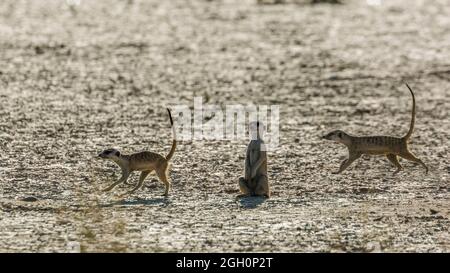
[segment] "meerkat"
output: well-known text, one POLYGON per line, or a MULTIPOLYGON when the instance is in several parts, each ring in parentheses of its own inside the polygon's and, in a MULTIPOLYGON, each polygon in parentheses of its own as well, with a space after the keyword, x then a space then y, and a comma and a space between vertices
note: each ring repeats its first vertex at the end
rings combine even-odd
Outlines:
POLYGON ((332 174, 339 174, 347 168, 363 154, 376 155, 385 155, 390 162, 397 168, 393 174, 396 174, 403 169, 398 160, 398 156, 411 161, 416 162, 422 165, 428 174, 428 168, 424 162, 411 153, 408 149, 408 140, 412 135, 415 123, 416 106, 414 93, 407 83, 405 83, 412 96, 412 115, 409 130, 406 135, 402 137, 382 136, 369 136, 359 137, 350 135, 340 130, 333 131, 322 137, 325 139, 334 141, 346 145, 350 156, 342 162, 338 171, 332 174))
POLYGON ((171 149, 166 157, 156 153, 146 151, 135 153, 130 155, 126 155, 115 149, 109 149, 105 150, 98 155, 100 158, 112 161, 118 165, 121 169, 122 175, 118 180, 108 187, 102 190, 105 191, 109 191, 121 183, 125 183, 130 175, 133 171, 139 171, 141 172, 138 184, 131 190, 124 194, 131 194, 143 186, 145 178, 154 170, 159 179, 164 183, 165 187, 164 196, 168 196, 171 185, 168 175, 168 168, 170 159, 173 157, 177 144, 174 125, 170 110, 167 109, 171 125, 173 137, 172 145, 171 149))
POLYGON ((252 196, 264 196, 268 198, 270 197, 270 191, 268 182, 267 167, 267 154, 264 146, 264 142, 261 136, 262 123, 258 122, 251 122, 249 126, 251 140, 247 148, 245 162, 245 170, 244 177, 239 177, 239 186, 242 193, 239 197, 251 195, 252 196))

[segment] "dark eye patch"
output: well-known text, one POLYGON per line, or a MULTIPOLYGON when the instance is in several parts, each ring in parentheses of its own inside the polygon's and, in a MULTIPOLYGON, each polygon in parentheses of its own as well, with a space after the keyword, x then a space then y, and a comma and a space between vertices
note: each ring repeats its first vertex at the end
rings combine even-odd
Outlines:
POLYGON ((342 137, 342 133, 340 131, 338 134, 339 139, 340 138, 342 137))

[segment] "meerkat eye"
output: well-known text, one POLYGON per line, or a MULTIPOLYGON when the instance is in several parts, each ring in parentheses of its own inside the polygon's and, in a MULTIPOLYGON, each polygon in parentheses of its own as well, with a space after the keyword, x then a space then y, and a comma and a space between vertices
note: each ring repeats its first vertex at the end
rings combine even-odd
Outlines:
POLYGON ((342 133, 340 131, 338 134, 339 139, 340 138, 342 137, 342 133))
POLYGON ((118 151, 116 151, 115 154, 116 156, 120 156, 120 152, 118 151))

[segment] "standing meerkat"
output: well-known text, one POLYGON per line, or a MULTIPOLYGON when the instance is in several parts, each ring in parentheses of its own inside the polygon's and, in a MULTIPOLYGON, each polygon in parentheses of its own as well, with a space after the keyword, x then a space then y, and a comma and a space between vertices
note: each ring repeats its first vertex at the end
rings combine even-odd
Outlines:
POLYGON ((416 106, 415 101, 415 97, 413 92, 407 83, 405 83, 412 96, 412 116, 409 130, 406 135, 402 137, 380 136, 371 136, 359 137, 350 135, 340 130, 333 131, 322 137, 325 139, 338 142, 347 146, 349 153, 349 157, 341 163, 339 171, 332 173, 335 174, 339 174, 352 164, 357 159, 363 154, 376 155, 385 155, 390 162, 397 168, 394 174, 396 174, 403 169, 403 168, 398 161, 398 156, 408 160, 416 162, 422 165, 428 174, 428 168, 423 161, 412 154, 408 149, 408 140, 412 135, 415 123, 416 106))
POLYGON ((251 139, 247 149, 245 161, 245 176, 239 178, 239 186, 242 193, 239 197, 248 195, 255 196, 261 196, 270 197, 270 191, 268 182, 267 167, 267 155, 264 142, 261 136, 262 135, 263 125, 259 121, 250 123, 249 127, 251 139))
POLYGON ((141 171, 141 172, 138 184, 131 190, 124 194, 131 194, 143 186, 145 178, 153 171, 155 171, 158 177, 165 185, 165 190, 164 195, 167 196, 171 187, 171 183, 168 176, 168 171, 169 161, 174 154, 177 145, 175 131, 170 110, 167 109, 171 125, 173 137, 172 145, 171 149, 166 157, 156 153, 145 151, 136 153, 129 155, 121 154, 117 149, 109 149, 105 150, 98 155, 100 158, 110 160, 116 163, 121 168, 122 174, 121 178, 102 191, 109 191, 121 183, 125 183, 130 175, 133 171, 141 171))

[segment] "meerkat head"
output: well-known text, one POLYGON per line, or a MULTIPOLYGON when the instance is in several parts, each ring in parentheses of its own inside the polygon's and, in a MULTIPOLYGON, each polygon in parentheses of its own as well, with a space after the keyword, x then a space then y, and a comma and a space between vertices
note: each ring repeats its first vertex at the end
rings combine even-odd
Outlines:
POLYGON ((249 123, 249 133, 252 140, 255 140, 262 137, 264 133, 265 128, 263 123, 259 121, 254 121, 249 123))
POLYGON ((331 140, 339 143, 346 144, 350 142, 350 138, 348 134, 340 130, 335 130, 322 137, 324 139, 331 140))
POLYGON ((101 152, 98 156, 103 159, 107 159, 115 161, 116 160, 120 157, 121 153, 117 150, 112 148, 111 149, 107 149, 101 152))

